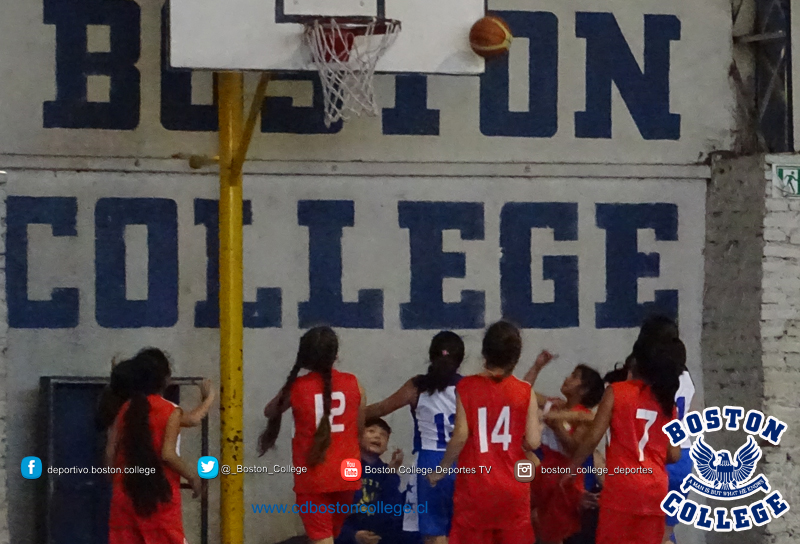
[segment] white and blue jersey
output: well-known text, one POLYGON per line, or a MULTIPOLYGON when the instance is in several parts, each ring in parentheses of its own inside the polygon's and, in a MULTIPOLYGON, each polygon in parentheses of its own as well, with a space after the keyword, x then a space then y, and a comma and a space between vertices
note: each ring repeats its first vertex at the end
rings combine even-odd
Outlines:
MULTIPOLYGON (((680 488, 684 478, 692 472, 692 462, 689 453, 691 442, 688 437, 681 444, 681 457, 678 462, 667 465, 667 471, 669 479, 669 490, 681 493, 686 497, 689 493, 683 493, 680 488)), ((690 375, 688 371, 684 371, 680 376, 679 381, 679 387, 675 397, 675 401, 678 413, 678 418, 683 422, 690 407, 695 393, 695 388, 690 375)), ((678 522, 677 517, 667 516, 666 522, 668 526, 674 527, 678 522)))
POLYGON ((413 412, 415 424, 415 448, 422 450, 444 452, 454 427, 456 408, 456 385, 462 376, 456 375, 449 386, 442 391, 427 392, 419 394, 416 408, 413 412))
MULTIPOLYGON (((456 408, 456 386, 461 377, 456 373, 448 386, 442 391, 419 393, 416 408, 411 410, 414 420, 414 450, 418 452, 417 467, 435 469, 441 462, 454 427, 456 408)), ((424 536, 447 536, 450 530, 453 511, 453 498, 455 475, 447 476, 432 488, 423 474, 419 474, 417 480, 417 500, 419 504, 427 503, 427 507, 419 515, 419 533, 424 536)))
MULTIPOLYGON (((688 371, 684 371, 680 376, 679 381, 679 387, 675 397, 675 402, 678 413, 678 418, 685 423, 686 414, 689 409, 695 393, 695 387, 688 371)), ((690 439, 688 437, 680 444, 682 449, 687 449, 691 447, 690 439)))

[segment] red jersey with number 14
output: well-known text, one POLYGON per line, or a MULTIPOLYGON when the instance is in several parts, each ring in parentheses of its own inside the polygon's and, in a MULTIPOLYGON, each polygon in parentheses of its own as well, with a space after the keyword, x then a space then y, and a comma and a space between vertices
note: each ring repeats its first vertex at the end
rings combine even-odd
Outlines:
POLYGON ((291 405, 295 427, 292 445, 294 468, 307 467, 307 473, 296 472, 294 491, 299 494, 323 493, 361 489, 361 480, 347 481, 341 477, 341 464, 344 459, 360 459, 358 420, 361 397, 356 377, 352 374, 340 372, 334 369, 331 373, 332 387, 330 416, 331 426, 331 441, 322 463, 313 467, 308 463, 307 457, 314 440, 314 435, 324 410, 323 401, 323 378, 318 372, 312 372, 296 379, 291 388, 291 405))
POLYGON ((531 396, 531 385, 512 376, 497 382, 486 376, 476 375, 463 378, 456 389, 466 413, 469 432, 468 440, 458 459, 458 469, 474 469, 475 473, 457 473, 454 496, 454 516, 460 516, 461 523, 477 529, 511 529, 517 524, 530 524, 530 484, 517 481, 514 474, 516 462, 526 458, 523 446, 527 417, 531 396))
POLYGON ((600 501, 604 508, 642 515, 664 515, 659 505, 668 492, 668 477, 665 466, 670 441, 661 428, 672 420, 664 415, 661 407, 647 384, 640 380, 630 380, 612 384, 614 399, 610 429, 610 439, 606 449, 608 471, 600 501))

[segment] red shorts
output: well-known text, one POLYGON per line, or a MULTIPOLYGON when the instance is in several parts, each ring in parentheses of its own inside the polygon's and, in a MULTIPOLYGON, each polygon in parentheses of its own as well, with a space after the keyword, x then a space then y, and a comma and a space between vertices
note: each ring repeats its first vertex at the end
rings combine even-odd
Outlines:
POLYGON ((564 474, 541 474, 541 467, 549 468, 561 465, 557 463, 547 463, 546 457, 541 466, 537 467, 535 477, 531 484, 531 504, 536 511, 538 521, 537 530, 537 535, 540 541, 545 543, 560 542, 581 530, 581 500, 584 492, 582 476, 566 480, 564 474))
POLYGON ((640 515, 628 513, 601 507, 599 514, 599 518, 596 536, 596 544, 660 544, 663 539, 665 528, 665 515, 640 515))
POLYGON ((355 490, 343 491, 313 494, 296 494, 297 505, 300 509, 300 516, 309 540, 319 540, 338 537, 345 520, 349 515, 349 507, 353 502, 355 490), (315 505, 314 512, 309 511, 310 505, 315 505), (333 505, 333 511, 328 507, 333 505), (337 502, 339 506, 337 513, 337 502))
POLYGON ((109 531, 109 544, 185 544, 184 534, 182 528, 170 529, 172 528, 164 528, 153 530, 143 530, 136 527, 126 527, 124 528, 111 528, 109 531))
POLYGON ((457 518, 455 516, 452 521, 452 525, 448 540, 449 544, 531 544, 535 541, 533 529, 529 518, 521 520, 520 523, 510 525, 501 529, 497 528, 491 529, 485 529, 477 528, 466 525, 457 518))

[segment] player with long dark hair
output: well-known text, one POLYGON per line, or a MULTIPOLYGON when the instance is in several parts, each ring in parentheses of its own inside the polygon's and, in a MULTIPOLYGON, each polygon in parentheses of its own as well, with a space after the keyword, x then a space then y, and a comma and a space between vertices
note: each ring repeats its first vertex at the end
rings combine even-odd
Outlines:
POLYGON ((608 428, 611 432, 606 451, 608 472, 600 499, 600 511, 596 544, 660 544, 664 533, 665 516, 659 505, 667 493, 668 483, 666 464, 680 459, 680 448, 671 446, 667 436, 660 429, 676 416, 675 397, 679 384, 679 368, 685 364, 686 350, 679 338, 666 341, 649 343, 638 339, 634 347, 631 371, 632 379, 613 383, 607 387, 590 428, 573 455, 573 473, 596 448, 608 428))
POLYGON ((112 477, 112 495, 109 522, 109 544, 184 544, 180 484, 181 475, 191 483, 195 496, 199 495, 201 488, 199 476, 184 463, 178 453, 178 439, 181 423, 182 409, 162 397, 170 376, 169 361, 161 350, 150 348, 138 353, 124 368, 137 370, 137 379, 128 383, 130 399, 123 404, 110 431, 106 449, 106 464, 124 470, 112 477))
MULTIPOLYGON (((639 343, 647 343, 668 342, 679 338, 679 327, 675 321, 664 315, 652 315, 643 322, 638 339, 639 343)), ((701 410, 702 406, 695 400, 695 387, 684 358, 683 364, 679 364, 679 385, 675 398, 678 419, 683 420, 688 412, 701 410)), ((693 466, 689 451, 691 443, 688 437, 680 444, 681 450, 681 457, 678 461, 667 466, 669 481, 669 491, 674 491, 689 496, 679 488, 684 480, 692 471, 693 466)), ((674 528, 678 523, 677 516, 667 516, 663 539, 663 543, 675 542, 674 528)))
POLYGON ((308 538, 315 543, 333 544, 334 538, 338 536, 349 510, 338 508, 331 512, 327 506, 331 504, 351 505, 355 492, 361 487, 361 481, 344 481, 340 472, 343 459, 360 459, 359 441, 363 431, 366 396, 355 375, 337 371, 333 366, 338 359, 338 338, 330 327, 317 327, 308 331, 301 337, 296 360, 284 385, 278 393, 266 406, 264 412, 269 422, 259 441, 259 454, 263 454, 274 446, 280 431, 282 414, 291 407, 295 425, 295 434, 292 441, 293 466, 307 468, 307 472, 295 472, 295 490, 297 504, 311 503, 317 506, 316 513, 300 513, 308 538), (308 370, 307 374, 300 376, 301 370, 308 370))
MULTIPOLYGON (((410 379, 398 390, 388 398, 367 407, 367 417, 382 417, 408 405, 414 419, 414 453, 418 455, 416 466, 427 469, 434 469, 441 461, 454 425, 456 410, 456 387, 461 377, 458 371, 465 354, 464 343, 460 336, 450 331, 441 331, 434 336, 429 347, 430 364, 426 373, 410 379)), ((427 544, 445 543, 451 527, 455 475, 450 475, 435 488, 431 487, 423 474, 417 474, 417 503, 427 505, 424 511, 419 513, 418 529, 427 544)), ((414 528, 406 526, 406 530, 414 528)))
MULTIPOLYGON (((109 384, 101 394, 95 418, 96 427, 98 431, 106 431, 114 422, 121 408, 130 398, 133 391, 141 389, 143 380, 148 379, 147 369, 142 366, 143 357, 147 355, 152 347, 141 351, 140 356, 122 361, 116 364, 112 361, 112 370, 109 384)), ((200 384, 201 401, 194 409, 187 411, 181 410, 181 427, 194 427, 199 426, 208 413, 215 399, 215 393, 211 379, 205 378, 200 384)), ((159 374, 169 373, 169 361, 155 354, 153 370, 159 374)))
POLYGON ((536 397, 530 385, 512 375, 521 354, 522 342, 519 330, 512 324, 502 321, 489 327, 483 339, 482 354, 485 360, 485 368, 480 374, 463 378, 457 386, 457 407, 454 431, 437 471, 427 476, 433 486, 444 477, 444 472, 458 462, 454 499, 454 516, 449 540, 450 544, 530 544, 534 537, 531 523, 530 485, 515 479, 515 463, 533 457, 532 450, 539 446, 541 434, 536 397))

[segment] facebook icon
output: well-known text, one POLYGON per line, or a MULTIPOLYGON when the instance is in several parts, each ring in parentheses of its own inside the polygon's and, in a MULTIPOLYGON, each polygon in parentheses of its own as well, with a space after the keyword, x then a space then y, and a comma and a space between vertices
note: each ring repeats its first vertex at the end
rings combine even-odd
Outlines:
POLYGON ((42 473, 42 462, 38 457, 30 456, 23 459, 21 463, 21 473, 24 478, 29 479, 38 479, 42 473))

